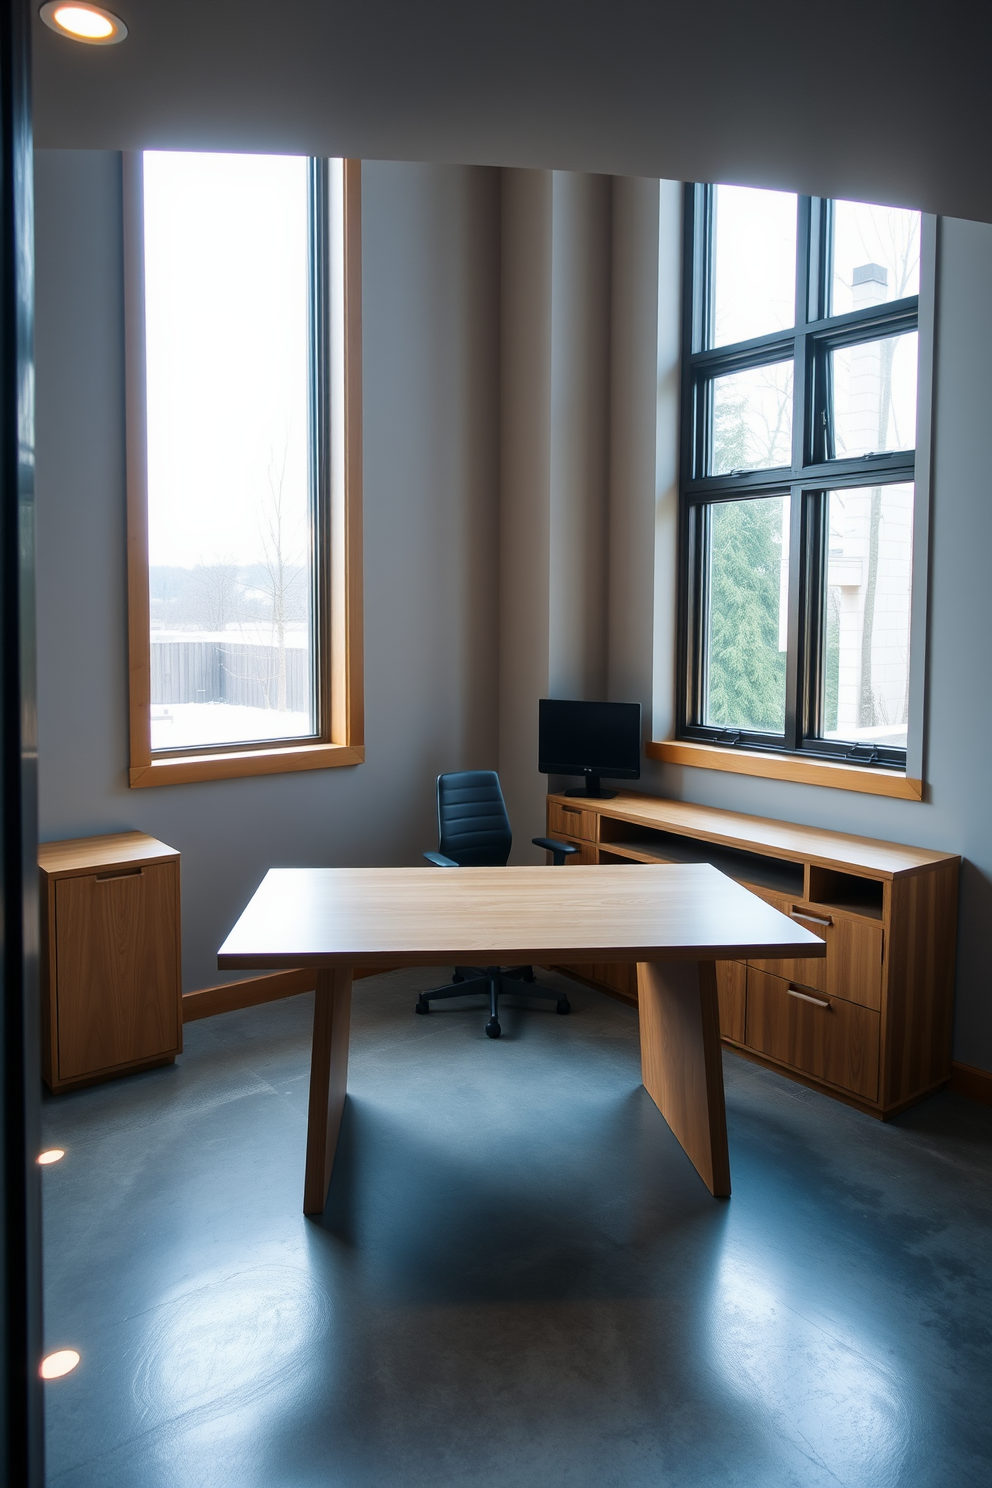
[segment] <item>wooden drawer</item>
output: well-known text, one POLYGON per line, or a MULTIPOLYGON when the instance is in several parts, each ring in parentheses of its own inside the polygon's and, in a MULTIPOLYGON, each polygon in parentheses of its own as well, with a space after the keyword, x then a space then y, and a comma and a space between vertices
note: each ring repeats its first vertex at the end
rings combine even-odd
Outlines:
POLYGON ((178 1052, 181 1047, 180 992, 177 950, 178 870, 172 862, 133 867, 108 868, 102 873, 59 879, 55 884, 55 953, 57 992, 57 1054, 59 1082, 77 1079, 119 1066, 178 1052))
POLYGON ((818 996, 801 988, 792 991, 789 979, 769 974, 749 965, 747 972, 746 1007, 746 1045, 775 1060, 869 1100, 878 1099, 879 1037, 880 1014, 841 998, 818 996))
POLYGON ((746 963, 733 961, 715 961, 719 1010, 719 1023, 721 1036, 737 1043, 743 1043, 745 1032, 745 997, 747 968, 746 963))
POLYGON ((596 816, 594 812, 549 801, 548 806, 548 835, 554 838, 559 834, 591 842, 596 840, 596 816))
POLYGON ((788 915, 827 943, 827 953, 824 959, 759 960, 749 963, 758 969, 877 1011, 881 1006, 883 929, 881 924, 872 920, 838 913, 763 891, 760 896, 784 914, 788 915))

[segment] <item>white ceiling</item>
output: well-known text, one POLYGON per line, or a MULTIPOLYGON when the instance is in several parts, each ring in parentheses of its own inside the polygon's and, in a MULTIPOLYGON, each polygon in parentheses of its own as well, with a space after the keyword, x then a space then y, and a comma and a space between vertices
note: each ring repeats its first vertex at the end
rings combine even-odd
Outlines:
POLYGON ((789 0, 249 0, 108 0, 131 30, 126 42, 111 48, 80 46, 35 24, 35 134, 39 147, 115 148, 160 147, 243 149, 562 168, 758 184, 910 206, 992 222, 992 114, 988 81, 988 4, 789 0))

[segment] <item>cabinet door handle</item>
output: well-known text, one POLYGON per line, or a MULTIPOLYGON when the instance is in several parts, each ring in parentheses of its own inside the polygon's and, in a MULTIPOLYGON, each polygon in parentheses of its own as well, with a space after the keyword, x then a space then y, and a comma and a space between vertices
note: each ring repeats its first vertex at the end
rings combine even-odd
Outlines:
POLYGON ((96 875, 96 882, 105 882, 117 880, 129 877, 143 876, 143 867, 124 869, 96 875))
POLYGON ((790 985, 787 990, 789 996, 808 1002, 822 1009, 830 1010, 830 1001, 813 996, 790 985))
POLYGON ((790 910, 790 917, 800 920, 804 920, 813 923, 827 927, 831 927, 833 922, 831 917, 824 917, 804 912, 799 911, 794 908, 790 910))

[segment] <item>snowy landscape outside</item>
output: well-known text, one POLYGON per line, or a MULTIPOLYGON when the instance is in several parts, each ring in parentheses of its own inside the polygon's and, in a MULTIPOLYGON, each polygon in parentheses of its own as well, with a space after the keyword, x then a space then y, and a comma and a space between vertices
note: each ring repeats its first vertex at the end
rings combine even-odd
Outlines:
POLYGON ((308 371, 310 340, 308 245, 308 161, 300 157, 145 152, 144 195, 152 749, 162 751, 314 735, 310 477, 308 466, 308 371))

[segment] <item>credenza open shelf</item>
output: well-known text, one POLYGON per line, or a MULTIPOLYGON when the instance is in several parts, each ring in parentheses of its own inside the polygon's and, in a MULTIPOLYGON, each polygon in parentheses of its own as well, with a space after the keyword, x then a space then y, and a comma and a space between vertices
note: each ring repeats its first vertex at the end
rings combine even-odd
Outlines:
MULTIPOLYGON (((949 1079, 959 857, 629 792, 602 801, 551 794, 547 804, 547 832, 580 848, 570 862, 628 865, 664 862, 709 862, 827 941, 826 958, 717 963, 722 1041, 742 1054, 875 1115, 888 1118, 942 1086, 949 1079)), ((630 1002, 637 1002, 636 968, 621 964, 560 968, 630 1002)))

